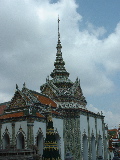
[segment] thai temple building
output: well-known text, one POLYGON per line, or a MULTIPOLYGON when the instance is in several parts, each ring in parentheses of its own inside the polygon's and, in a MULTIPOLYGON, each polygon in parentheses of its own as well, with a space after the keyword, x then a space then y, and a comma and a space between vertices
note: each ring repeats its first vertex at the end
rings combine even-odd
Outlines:
POLYGON ((101 112, 97 114, 88 110, 86 106, 87 102, 83 94, 80 84, 80 79, 76 78, 75 82, 72 82, 69 78, 69 73, 65 67, 65 63, 62 56, 62 47, 60 39, 59 24, 59 17, 58 20, 58 37, 56 58, 54 64, 54 70, 50 74, 51 78, 47 78, 45 83, 40 87, 41 92, 37 92, 27 88, 25 83, 23 84, 23 88, 19 89, 18 85, 16 85, 16 90, 14 94, 12 99, 8 102, 0 104, 0 160, 8 159, 17 160, 23 159, 25 160, 29 159, 56 160, 94 160, 102 158, 105 160, 109 159, 108 158, 107 126, 106 128, 104 121, 104 117, 101 112))
POLYGON ((120 156, 120 125, 118 128, 110 129, 108 131, 109 145, 109 152, 110 156, 109 156, 112 160, 114 156, 117 160, 116 156, 117 157, 118 157, 119 160, 120 156))

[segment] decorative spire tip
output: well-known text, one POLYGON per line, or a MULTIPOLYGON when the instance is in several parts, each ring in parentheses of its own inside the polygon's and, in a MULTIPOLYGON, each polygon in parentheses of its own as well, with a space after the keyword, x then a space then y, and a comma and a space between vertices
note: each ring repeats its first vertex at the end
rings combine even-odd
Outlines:
POLYGON ((27 88, 26 87, 25 81, 23 84, 23 88, 27 88))
POLYGON ((58 16, 58 42, 60 40, 60 36, 59 29, 59 21, 60 23, 59 14, 58 16))
POLYGON ((16 83, 16 90, 18 90, 18 85, 16 83))

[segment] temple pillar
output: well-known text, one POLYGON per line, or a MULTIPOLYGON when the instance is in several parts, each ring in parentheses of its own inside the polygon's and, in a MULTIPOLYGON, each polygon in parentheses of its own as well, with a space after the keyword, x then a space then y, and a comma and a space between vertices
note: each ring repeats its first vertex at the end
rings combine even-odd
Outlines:
POLYGON ((73 156, 75 160, 80 160, 81 158, 81 151, 80 136, 80 117, 78 116, 79 117, 75 116, 77 117, 68 117, 70 118, 66 117, 64 119, 64 135, 65 151, 65 156, 66 154, 66 153, 70 153, 71 155, 72 156, 73 156))
POLYGON ((91 160, 91 141, 90 128, 89 120, 89 116, 87 116, 88 129, 88 159, 91 160))
POLYGON ((103 137, 102 147, 104 147, 103 150, 104 154, 103 152, 103 158, 106 159, 107 159, 106 150, 106 144, 105 133, 105 129, 104 118, 102 118, 102 125, 103 137))
POLYGON ((12 143, 11 141, 12 146, 15 146, 15 123, 12 123, 12 143))
POLYGON ((98 156, 98 139, 97 126, 97 117, 95 117, 95 123, 96 135, 96 147, 97 145, 96 154, 96 159, 98 156))
POLYGON ((33 123, 29 123, 28 121, 27 126, 27 147, 30 148, 30 146, 34 144, 34 140, 33 131, 33 125, 34 127, 33 123))

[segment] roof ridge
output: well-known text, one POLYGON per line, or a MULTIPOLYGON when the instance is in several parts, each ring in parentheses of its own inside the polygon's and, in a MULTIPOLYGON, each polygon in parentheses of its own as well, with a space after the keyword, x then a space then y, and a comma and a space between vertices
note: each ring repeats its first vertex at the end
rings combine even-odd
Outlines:
POLYGON ((43 96, 52 100, 49 96, 46 95, 33 90, 29 90, 32 92, 40 95, 41 96, 43 96))
POLYGON ((10 101, 6 102, 0 103, 0 106, 5 105, 10 103, 10 101))

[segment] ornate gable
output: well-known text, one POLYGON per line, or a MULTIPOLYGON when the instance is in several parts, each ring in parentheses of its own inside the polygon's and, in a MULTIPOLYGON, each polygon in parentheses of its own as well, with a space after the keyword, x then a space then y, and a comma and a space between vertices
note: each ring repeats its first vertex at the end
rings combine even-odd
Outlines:
POLYGON ((29 103, 30 104, 39 103, 38 99, 37 98, 37 97, 32 94, 32 91, 27 88, 26 87, 24 82, 23 86, 22 91, 21 91, 23 96, 26 98, 28 104, 29 103))
POLYGON ((9 103, 9 108, 23 107, 25 107, 26 103, 23 97, 20 92, 20 91, 17 90, 14 95, 14 96, 11 100, 10 105, 9 103))
POLYGON ((56 95, 53 91, 48 85, 47 87, 45 87, 43 94, 45 94, 52 98, 53 97, 57 96, 56 95))
POLYGON ((80 87, 79 85, 74 92, 74 97, 79 98, 83 95, 82 92, 81 88, 80 87))

